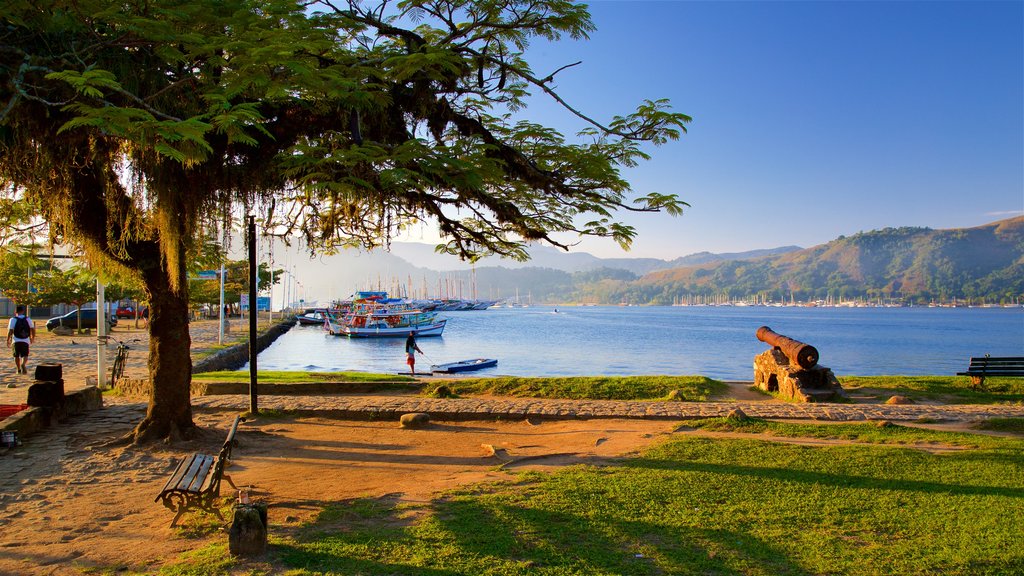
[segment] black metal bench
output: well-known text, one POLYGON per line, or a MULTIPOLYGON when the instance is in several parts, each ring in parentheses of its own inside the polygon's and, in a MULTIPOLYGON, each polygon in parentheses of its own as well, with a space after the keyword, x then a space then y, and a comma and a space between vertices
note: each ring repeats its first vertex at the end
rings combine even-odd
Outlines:
POLYGON ((225 520, 219 510, 217 501, 219 497, 221 479, 226 480, 236 491, 237 488, 229 476, 224 474, 224 468, 231 455, 234 439, 241 416, 236 416, 221 450, 216 457, 196 452, 181 461, 154 501, 162 501, 163 505, 177 513, 171 523, 172 528, 187 510, 197 508, 214 513, 223 521, 225 520))
POLYGON ((999 377, 1003 376, 1016 377, 1024 377, 1024 357, 993 357, 987 355, 983 357, 971 357, 967 371, 957 373, 957 375, 971 376, 972 384, 977 387, 983 386, 986 377, 999 377))

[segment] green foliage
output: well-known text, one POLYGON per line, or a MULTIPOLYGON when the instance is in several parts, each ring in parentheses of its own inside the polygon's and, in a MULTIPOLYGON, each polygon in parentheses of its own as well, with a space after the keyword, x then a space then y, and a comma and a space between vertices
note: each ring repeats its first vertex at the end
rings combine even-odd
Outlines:
MULTIPOLYGON (((615 220, 617 211, 680 211, 686 204, 672 195, 633 192, 621 171, 647 158, 645 147, 679 139, 690 117, 671 111, 664 100, 645 100, 631 113, 600 122, 573 107, 554 92, 554 76, 536 78, 522 53, 533 39, 584 38, 594 28, 585 5, 565 0, 539 2, 331 2, 288 0, 157 0, 123 3, 100 0, 46 0, 0 3, 0 103, 0 224, 11 222, 8 201, 23 200, 36 220, 47 222, 51 241, 72 247, 98 274, 118 274, 143 283, 151 308, 153 341, 168 344, 151 364, 155 394, 172 403, 186 403, 187 374, 163 363, 187 355, 187 340, 171 337, 189 301, 188 270, 214 228, 224 237, 243 213, 258 215, 262 233, 301 238, 311 251, 331 251, 341 247, 385 245, 405 227, 426 220, 437 222, 445 250, 469 259, 490 252, 523 258, 526 243, 544 240, 564 247, 564 233, 606 237, 628 247, 636 230, 615 220), (523 121, 514 124, 510 114, 523 109, 531 93, 546 94, 591 127, 583 137, 570 140, 554 130, 523 121)), ((148 414, 154 419, 190 413, 181 405, 148 414)), ((138 428, 154 435, 170 433, 170 421, 138 428)))
POLYGON ((623 377, 601 376, 597 377, 563 377, 533 378, 511 377, 468 379, 457 379, 446 382, 453 392, 458 395, 487 394, 518 397, 623 400, 645 400, 664 399, 670 392, 678 390, 680 394, 677 399, 681 401, 703 401, 714 395, 724 392, 727 386, 719 381, 699 376, 635 376, 623 377))
POLYGON ((49 265, 33 257, 33 246, 25 246, 12 245, 0 247, 0 293, 19 304, 30 306, 44 305, 46 298, 45 294, 39 292, 37 283, 48 271, 49 265))

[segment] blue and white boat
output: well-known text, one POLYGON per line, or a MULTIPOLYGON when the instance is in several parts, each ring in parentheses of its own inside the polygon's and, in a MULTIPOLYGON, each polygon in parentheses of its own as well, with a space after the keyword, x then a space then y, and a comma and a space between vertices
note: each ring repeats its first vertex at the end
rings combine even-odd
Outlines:
POLYGON ((473 371, 496 366, 498 360, 492 359, 477 358, 477 359, 466 360, 455 362, 431 366, 431 372, 446 373, 455 373, 473 371))

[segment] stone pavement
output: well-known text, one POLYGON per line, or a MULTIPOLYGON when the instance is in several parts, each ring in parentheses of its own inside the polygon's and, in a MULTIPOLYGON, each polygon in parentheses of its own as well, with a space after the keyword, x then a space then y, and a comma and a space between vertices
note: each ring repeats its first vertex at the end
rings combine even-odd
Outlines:
MULTIPOLYGON (((679 420, 724 416, 738 407, 749 416, 773 419, 805 419, 825 421, 862 421, 869 420, 914 421, 924 419, 947 422, 970 421, 998 417, 1024 417, 1024 406, 994 405, 920 405, 852 404, 800 404, 768 401, 754 402, 678 402, 485 398, 442 399, 396 395, 322 395, 318 396, 263 396, 258 399, 260 408, 347 418, 397 419, 403 413, 426 412, 435 420, 510 419, 536 418, 549 419, 633 418, 679 420)), ((200 408, 247 411, 250 397, 242 395, 193 397, 193 406, 200 408)))

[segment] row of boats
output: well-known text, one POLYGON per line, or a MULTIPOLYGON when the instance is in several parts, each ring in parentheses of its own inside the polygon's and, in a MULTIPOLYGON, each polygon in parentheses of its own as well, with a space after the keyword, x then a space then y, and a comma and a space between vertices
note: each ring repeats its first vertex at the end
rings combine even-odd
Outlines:
POLYGON ((305 325, 319 325, 331 335, 361 338, 404 337, 413 332, 417 337, 430 336, 441 336, 448 319, 438 317, 439 307, 425 305, 421 302, 410 300, 389 298, 386 292, 361 292, 356 294, 353 300, 340 303, 330 308, 311 309, 296 318, 299 323, 305 325))
MULTIPOLYGON (((448 319, 438 317, 438 312, 443 309, 435 306, 425 310, 419 302, 402 299, 392 299, 384 292, 356 293, 355 298, 336 307, 309 309, 295 319, 304 325, 320 325, 330 335, 363 338, 406 337, 411 333, 417 336, 441 336, 448 319)), ((431 372, 453 373, 478 370, 484 368, 494 367, 497 363, 496 359, 477 358, 469 360, 431 366, 431 372)))

